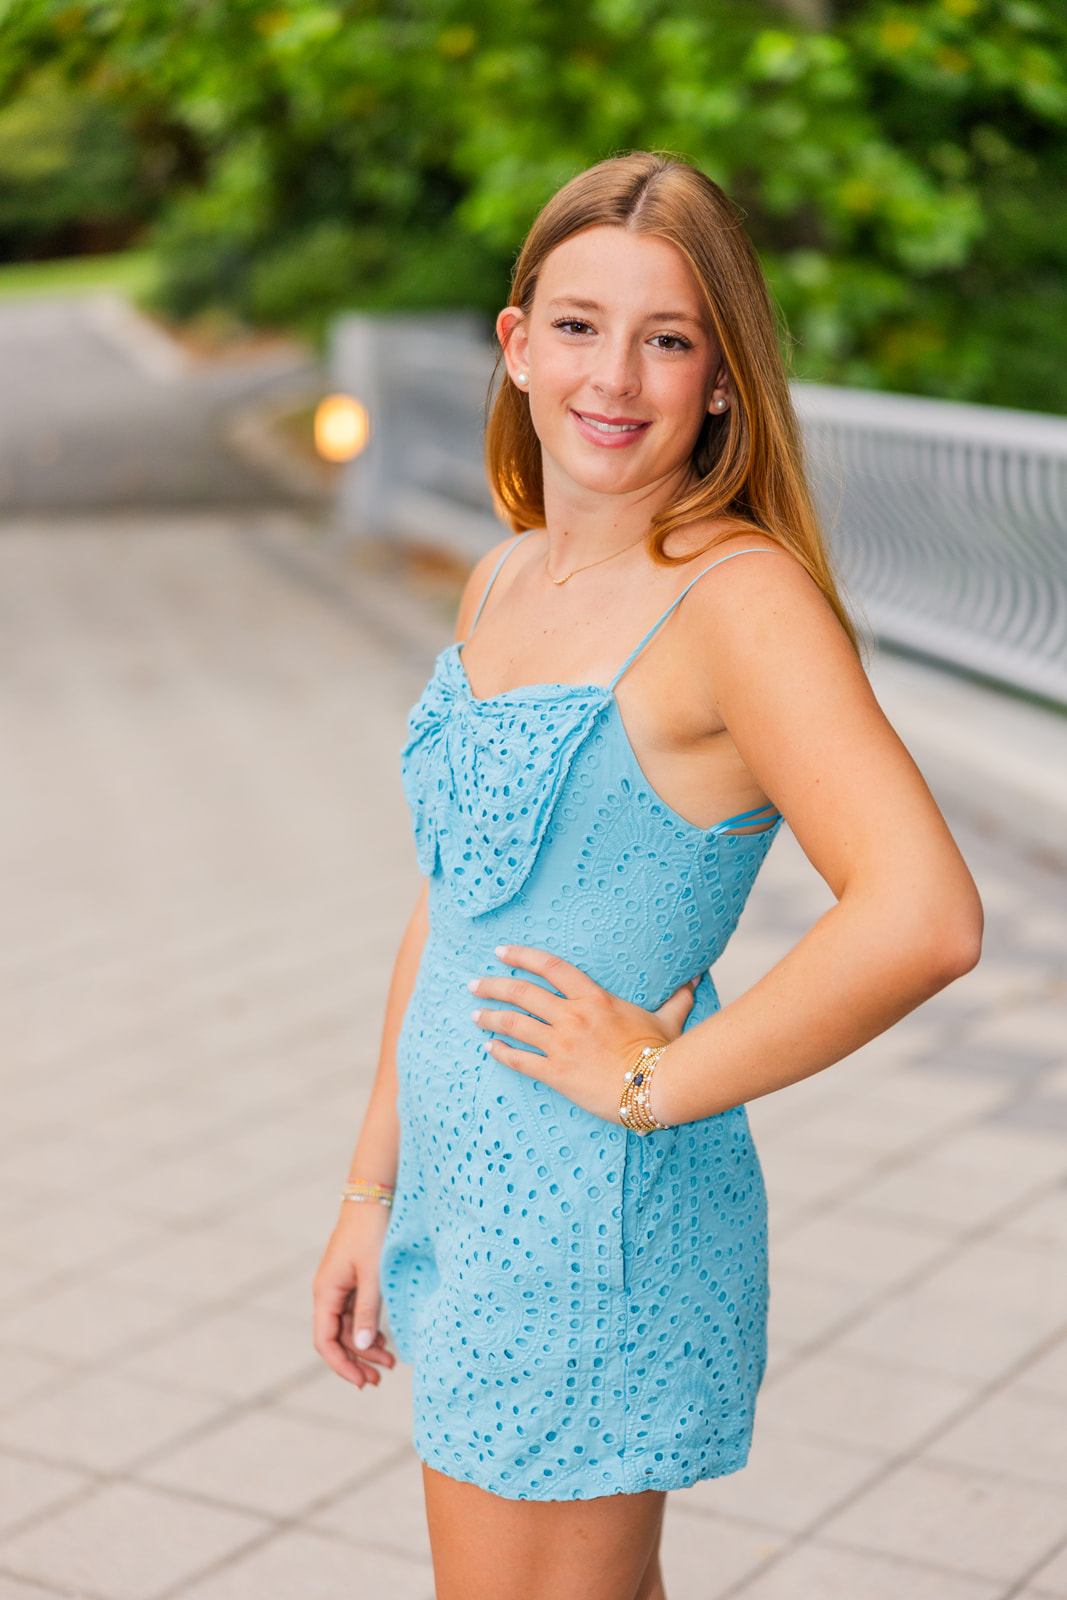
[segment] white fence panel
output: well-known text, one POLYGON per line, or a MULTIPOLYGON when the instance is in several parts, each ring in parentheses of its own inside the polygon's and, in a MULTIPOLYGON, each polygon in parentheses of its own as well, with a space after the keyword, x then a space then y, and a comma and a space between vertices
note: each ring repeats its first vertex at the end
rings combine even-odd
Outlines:
POLYGON ((814 483, 842 573, 877 637, 1067 704, 1067 421, 1033 414, 813 385, 794 386, 814 483))

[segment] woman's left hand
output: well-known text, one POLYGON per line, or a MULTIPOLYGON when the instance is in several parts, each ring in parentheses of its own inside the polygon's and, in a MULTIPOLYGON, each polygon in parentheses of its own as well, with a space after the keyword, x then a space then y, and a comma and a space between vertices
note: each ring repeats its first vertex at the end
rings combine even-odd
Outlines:
POLYGON ((679 1036, 693 1004, 696 978, 682 986, 656 1011, 648 1011, 605 990, 573 965, 542 950, 508 946, 495 951, 502 963, 534 974, 552 985, 553 992, 519 977, 487 977, 471 981, 470 990, 482 1000, 501 1001, 522 1010, 478 1009, 472 1013, 476 1025, 490 1032, 501 1033, 543 1053, 517 1049, 498 1039, 488 1044, 488 1052, 500 1063, 552 1087, 574 1103, 605 1120, 618 1123, 625 1071, 634 1065, 644 1046, 663 1046, 679 1036))

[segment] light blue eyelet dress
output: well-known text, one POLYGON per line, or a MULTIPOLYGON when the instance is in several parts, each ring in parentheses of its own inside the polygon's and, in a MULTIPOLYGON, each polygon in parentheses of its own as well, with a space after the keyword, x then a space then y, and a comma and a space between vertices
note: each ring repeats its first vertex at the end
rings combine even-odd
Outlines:
POLYGON ((581 1109, 551 1089, 494 1061, 472 1017, 471 977, 504 973, 494 947, 517 943, 558 953, 608 989, 651 1010, 701 972, 689 1027, 719 1008, 707 967, 722 954, 781 819, 771 806, 704 830, 682 819, 653 792, 633 755, 613 693, 619 679, 688 592, 688 587, 632 653, 608 687, 536 683, 480 700, 473 697, 457 645, 445 650, 410 720, 402 767, 421 868, 430 878, 429 933, 398 1045, 401 1162, 381 1269, 390 1325, 402 1358, 415 1364, 415 1448, 429 1467, 507 1498, 557 1501, 682 1486, 744 1466, 764 1363, 767 1294, 766 1195, 744 1108, 642 1137, 581 1109))

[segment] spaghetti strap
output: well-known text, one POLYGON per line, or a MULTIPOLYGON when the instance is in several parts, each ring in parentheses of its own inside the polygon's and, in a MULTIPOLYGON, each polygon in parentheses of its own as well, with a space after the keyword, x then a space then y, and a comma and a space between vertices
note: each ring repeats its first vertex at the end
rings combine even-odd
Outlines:
POLYGON ((774 802, 768 802, 747 812, 734 815, 715 825, 708 831, 714 836, 741 831, 750 830, 758 832, 767 830, 779 820, 781 814, 774 802))
POLYGON ((738 556, 754 553, 762 553, 773 554, 778 552, 762 547, 753 547, 731 552, 719 558, 695 575, 662 615, 647 632, 623 663, 607 687, 612 692, 633 663, 660 630, 692 588, 705 575, 719 565, 738 556))
POLYGON ((473 634, 495 581, 503 565, 515 549, 535 530, 529 528, 510 543, 500 556, 494 567, 480 601, 473 620, 467 633, 467 640, 473 634))

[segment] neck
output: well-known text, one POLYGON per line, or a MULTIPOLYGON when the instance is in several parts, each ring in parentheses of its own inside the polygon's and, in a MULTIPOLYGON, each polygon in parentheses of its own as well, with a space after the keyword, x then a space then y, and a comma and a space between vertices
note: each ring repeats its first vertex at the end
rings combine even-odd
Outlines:
POLYGON ((608 494, 587 490, 555 471, 550 460, 544 463, 545 524, 548 536, 548 563, 554 572, 564 572, 584 563, 590 563, 639 543, 649 530, 654 517, 675 499, 690 478, 687 467, 630 493, 608 494))

